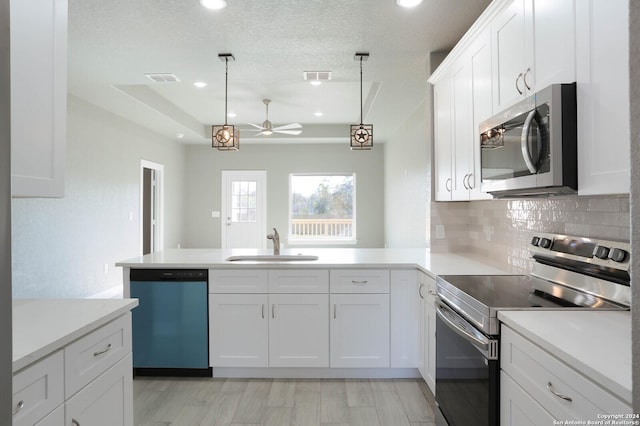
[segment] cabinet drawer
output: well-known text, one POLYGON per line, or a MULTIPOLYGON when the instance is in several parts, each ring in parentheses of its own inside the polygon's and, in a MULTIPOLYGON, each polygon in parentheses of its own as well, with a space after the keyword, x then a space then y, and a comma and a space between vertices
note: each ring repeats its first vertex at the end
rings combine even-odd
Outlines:
POLYGON ((501 368, 506 373, 542 406, 546 408, 553 417, 557 419, 598 420, 598 415, 631 413, 631 408, 622 401, 552 355, 506 326, 502 326, 501 333, 502 338, 501 353, 501 368), (558 396, 562 395, 571 398, 571 402, 558 396))
POLYGON ((389 293, 390 274, 390 270, 331 270, 330 275, 330 283, 331 293, 389 293))
POLYGON ((65 349, 65 396, 68 398, 97 377, 132 351, 131 342, 131 314, 128 313, 70 344, 65 349))
POLYGON ((269 271, 269 293, 328 293, 329 287, 329 274, 328 270, 308 270, 301 269, 297 270, 275 270, 269 271))
POLYGON ((268 293, 268 271, 264 270, 225 270, 209 269, 209 293, 268 293))
POLYGON ((13 426, 33 425, 64 402, 64 381, 63 373, 64 369, 63 352, 59 351, 16 373, 13 377, 13 395, 12 400, 13 426))

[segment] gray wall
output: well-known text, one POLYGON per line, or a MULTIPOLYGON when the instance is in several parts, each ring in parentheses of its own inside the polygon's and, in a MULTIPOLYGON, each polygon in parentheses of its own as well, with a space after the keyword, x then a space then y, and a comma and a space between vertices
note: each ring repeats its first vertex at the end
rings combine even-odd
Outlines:
POLYGON ((385 246, 390 247, 418 247, 423 248, 428 246, 429 234, 428 220, 430 207, 431 167, 431 151, 427 136, 428 120, 432 113, 430 99, 426 99, 413 113, 409 114, 406 120, 394 134, 399 135, 397 139, 385 143, 384 173, 385 189, 385 221, 384 226, 385 246))
POLYGON ((330 144, 326 145, 308 144, 295 145, 285 144, 245 144, 236 152, 220 152, 208 146, 190 145, 187 150, 186 215, 186 240, 182 247, 197 248, 219 248, 221 244, 220 218, 211 218, 211 211, 221 211, 221 170, 267 170, 267 219, 265 233, 273 227, 279 229, 284 244, 288 221, 288 177, 290 173, 356 173, 356 216, 358 245, 348 247, 382 247, 384 243, 383 233, 384 210, 383 145, 376 145, 372 151, 350 151, 347 144, 330 144))
POLYGON ((179 243, 183 230, 182 211, 184 204, 185 147, 131 123, 74 97, 70 97, 68 107, 68 133, 65 181, 65 197, 60 199, 16 199, 12 201, 13 290, 15 298, 36 297, 89 297, 122 284, 122 272, 113 263, 140 254, 139 194, 140 158, 165 165, 165 243, 166 247, 174 247, 179 243))
POLYGON ((12 399, 12 345, 6 343, 12 341, 11 265, 11 234, 10 185, 11 180, 10 171, 10 114, 9 107, 10 103, 9 18, 9 0, 0 0, 0 334, 4 343, 0 348, 0 424, 11 425, 12 399))
POLYGON ((640 75, 638 71, 640 67, 640 0, 630 0, 630 72, 631 142, 631 226, 632 258, 632 298, 633 302, 632 311, 632 327, 633 391, 633 408, 635 413, 640 413, 640 285, 637 277, 640 277, 640 217, 640 75))

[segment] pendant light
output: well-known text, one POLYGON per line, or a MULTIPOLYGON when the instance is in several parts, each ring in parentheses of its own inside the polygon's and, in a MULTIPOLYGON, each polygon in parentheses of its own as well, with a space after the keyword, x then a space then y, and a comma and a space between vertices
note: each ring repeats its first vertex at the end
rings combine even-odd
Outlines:
POLYGON ((373 146, 373 124, 363 124, 363 112, 362 89, 362 62, 368 60, 369 56, 369 53, 356 53, 354 59, 355 60, 360 61, 360 103, 361 117, 360 124, 351 125, 350 138, 350 146, 351 150, 371 150, 373 146))
POLYGON ((235 151, 239 150, 240 135, 239 129, 236 129, 234 125, 227 125, 227 98, 228 76, 228 62, 236 60, 231 53, 221 53, 218 56, 221 61, 225 62, 225 121, 224 125, 212 125, 212 147, 222 151, 235 151))

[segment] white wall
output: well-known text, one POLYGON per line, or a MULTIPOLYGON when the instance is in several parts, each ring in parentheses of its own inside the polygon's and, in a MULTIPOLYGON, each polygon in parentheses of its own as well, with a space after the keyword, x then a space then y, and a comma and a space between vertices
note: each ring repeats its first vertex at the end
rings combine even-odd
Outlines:
POLYGON ((122 284, 122 270, 114 266, 114 262, 139 255, 140 235, 139 212, 140 158, 165 165, 165 247, 176 247, 183 231, 185 147, 71 96, 68 107, 68 129, 65 197, 60 199, 13 199, 12 208, 13 297, 88 297, 122 284))
POLYGON ((220 152, 208 146, 189 146, 187 150, 187 162, 188 166, 186 187, 187 199, 185 247, 194 248, 216 248, 221 246, 221 218, 211 218, 211 212, 221 210, 221 170, 267 170, 267 220, 265 234, 274 227, 278 229, 284 244, 288 221, 288 177, 290 173, 356 173, 356 216, 358 245, 348 247, 382 247, 384 242, 383 236, 384 218, 383 145, 376 145, 372 151, 349 151, 348 142, 344 144, 302 144, 298 145, 280 144, 245 144, 236 152, 220 152))
POLYGON ((384 226, 385 238, 386 247, 427 247, 429 240, 429 216, 431 177, 431 151, 427 136, 428 118, 431 114, 431 103, 426 99, 416 110, 409 114, 406 120, 396 131, 397 138, 385 144, 385 222, 384 226))

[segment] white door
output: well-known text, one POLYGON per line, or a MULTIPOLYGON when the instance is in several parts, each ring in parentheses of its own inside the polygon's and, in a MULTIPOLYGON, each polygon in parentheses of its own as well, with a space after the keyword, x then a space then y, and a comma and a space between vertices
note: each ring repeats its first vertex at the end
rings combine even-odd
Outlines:
POLYGON ((329 324, 328 320, 329 308, 328 294, 269 294, 270 309, 269 332, 269 366, 274 367, 329 367, 329 324))
POLYGON ((268 294, 209 294, 210 322, 210 366, 215 367, 268 367, 268 294))
POLYGON ((222 171, 222 211, 223 217, 221 235, 222 248, 266 248, 267 235, 266 222, 266 171, 222 171))
POLYGON ((330 296, 331 306, 330 344, 331 358, 331 368, 352 368, 356 367, 384 368, 390 366, 389 357, 390 344, 389 339, 389 294, 334 294, 330 296))

